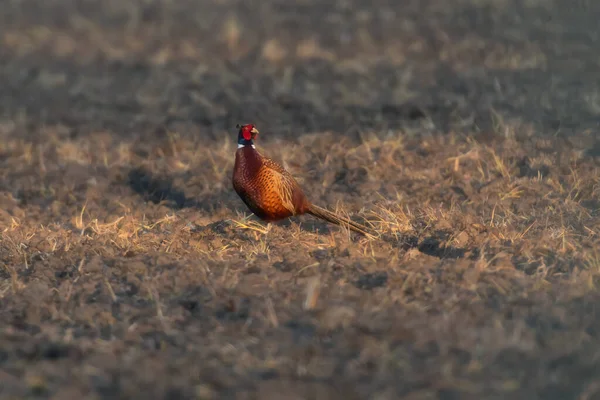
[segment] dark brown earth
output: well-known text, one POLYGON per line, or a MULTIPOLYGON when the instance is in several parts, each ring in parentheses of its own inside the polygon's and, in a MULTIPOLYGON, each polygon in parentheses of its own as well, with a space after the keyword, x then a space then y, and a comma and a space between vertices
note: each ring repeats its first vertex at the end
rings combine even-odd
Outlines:
POLYGON ((140 1, 23 0, 1 2, 0 24, 0 398, 75 399, 221 399, 600 399, 600 54, 599 3, 591 1, 513 0, 390 0, 140 1), (249 214, 229 183, 237 133, 234 127, 239 122, 255 122, 261 132, 258 144, 262 152, 284 163, 316 203, 347 214, 375 228, 381 237, 368 240, 305 216, 275 225, 262 224, 249 214))

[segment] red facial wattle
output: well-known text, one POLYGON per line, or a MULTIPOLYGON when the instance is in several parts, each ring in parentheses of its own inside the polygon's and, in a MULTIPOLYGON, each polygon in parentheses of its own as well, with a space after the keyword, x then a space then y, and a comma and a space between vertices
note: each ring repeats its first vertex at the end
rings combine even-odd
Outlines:
POLYGON ((244 139, 248 141, 252 140, 251 126, 250 126, 247 125, 242 128, 242 132, 244 139))

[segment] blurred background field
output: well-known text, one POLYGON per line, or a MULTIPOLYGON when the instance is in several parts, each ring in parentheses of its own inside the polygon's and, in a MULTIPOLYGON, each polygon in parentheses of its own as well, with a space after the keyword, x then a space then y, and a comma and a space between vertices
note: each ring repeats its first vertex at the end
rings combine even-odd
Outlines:
POLYGON ((586 0, 252 1, 128 1, 6 0, 0 4, 0 398, 177 398, 592 399, 600 396, 598 285, 600 281, 599 234, 600 82, 600 4, 586 0), (257 145, 296 176, 314 202, 370 223, 382 236, 371 242, 307 217, 273 225, 258 224, 231 188, 237 122, 254 122, 261 132, 257 145))

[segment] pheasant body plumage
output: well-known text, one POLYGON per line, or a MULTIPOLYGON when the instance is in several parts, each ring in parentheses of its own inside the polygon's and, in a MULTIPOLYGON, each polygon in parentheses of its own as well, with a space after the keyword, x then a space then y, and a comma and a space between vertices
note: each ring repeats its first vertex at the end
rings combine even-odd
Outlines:
POLYGON ((269 158, 263 156, 255 149, 253 141, 259 131, 251 124, 239 126, 238 143, 238 149, 236 153, 232 181, 234 189, 250 210, 258 217, 266 221, 276 221, 293 216, 307 213, 335 224, 346 225, 349 229, 366 235, 370 235, 368 228, 312 204, 306 197, 297 181, 281 165, 269 158))
POLYGON ((234 168, 233 183, 234 188, 243 201, 256 216, 267 221, 277 221, 295 215, 305 213, 308 206, 308 201, 294 178, 277 163, 263 156, 250 146, 244 146, 237 150, 234 168))

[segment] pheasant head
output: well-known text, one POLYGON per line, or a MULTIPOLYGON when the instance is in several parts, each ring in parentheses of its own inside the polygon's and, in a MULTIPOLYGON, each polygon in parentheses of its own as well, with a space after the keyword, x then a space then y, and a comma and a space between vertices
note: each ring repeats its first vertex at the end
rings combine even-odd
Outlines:
POLYGON ((239 129, 238 136, 238 148, 246 146, 253 146, 253 141, 259 133, 254 124, 246 124, 242 125, 238 124, 236 127, 239 129))

